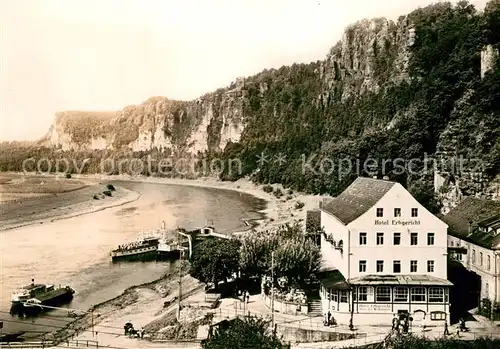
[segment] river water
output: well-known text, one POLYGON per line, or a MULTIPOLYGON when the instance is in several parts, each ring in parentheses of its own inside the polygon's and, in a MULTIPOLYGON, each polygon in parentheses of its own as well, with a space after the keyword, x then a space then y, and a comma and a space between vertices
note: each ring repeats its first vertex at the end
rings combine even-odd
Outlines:
POLYGON ((50 332, 64 325, 63 321, 68 319, 65 311, 52 311, 35 319, 20 319, 9 314, 11 292, 22 285, 28 284, 33 277, 36 282, 69 285, 76 290, 75 297, 68 307, 83 310, 119 295, 128 287, 152 281, 159 278, 169 271, 169 262, 145 262, 112 264, 108 253, 118 245, 137 238, 139 232, 159 228, 163 220, 168 227, 180 226, 191 230, 202 226, 210 220, 219 232, 225 233, 246 229, 244 220, 253 220, 262 218, 261 210, 265 209, 266 203, 258 198, 234 191, 198 187, 118 181, 111 183, 142 193, 138 200, 128 204, 95 213, 39 225, 29 226, 0 233, 0 318, 4 323, 4 333, 15 331, 26 331, 26 338, 41 332, 50 332))

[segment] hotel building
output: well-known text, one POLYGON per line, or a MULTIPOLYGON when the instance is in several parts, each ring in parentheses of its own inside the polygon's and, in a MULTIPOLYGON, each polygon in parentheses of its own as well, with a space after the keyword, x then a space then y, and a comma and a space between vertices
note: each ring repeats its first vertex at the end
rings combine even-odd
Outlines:
POLYGON ((392 181, 358 177, 344 192, 337 197, 320 205, 321 217, 321 225, 324 230, 321 239, 321 248, 323 259, 320 293, 323 313, 331 313, 338 323, 348 324, 352 318, 352 324, 390 324, 394 314, 408 313, 416 322, 423 321, 427 324, 443 325, 444 320, 449 323, 449 290, 452 285, 447 279, 447 225, 428 211, 400 184, 392 181))

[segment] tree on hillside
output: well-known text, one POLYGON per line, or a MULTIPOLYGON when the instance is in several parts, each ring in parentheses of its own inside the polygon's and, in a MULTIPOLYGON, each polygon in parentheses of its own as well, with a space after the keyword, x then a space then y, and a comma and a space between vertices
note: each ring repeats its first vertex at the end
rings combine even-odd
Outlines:
POLYGON ((409 191, 416 200, 427 208, 430 212, 435 214, 439 212, 442 206, 440 202, 436 197, 433 186, 428 182, 420 181, 420 180, 412 183, 409 188, 409 191))
POLYGON ((194 277, 205 283, 212 282, 216 287, 220 281, 226 281, 239 271, 240 242, 235 239, 228 240, 216 239, 208 239, 195 247, 191 261, 190 274, 194 277))
POLYGON ((261 318, 250 317, 243 320, 238 318, 233 321, 226 327, 221 328, 215 332, 211 338, 202 343, 202 349, 225 349, 229 348, 248 349, 280 349, 289 348, 289 346, 283 343, 273 335, 269 327, 269 322, 261 318))

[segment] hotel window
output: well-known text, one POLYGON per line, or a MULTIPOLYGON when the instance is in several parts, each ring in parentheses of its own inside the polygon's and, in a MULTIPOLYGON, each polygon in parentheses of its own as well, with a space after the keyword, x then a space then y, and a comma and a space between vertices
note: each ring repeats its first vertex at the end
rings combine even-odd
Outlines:
POLYGON ((411 239, 410 244, 413 245, 417 245, 418 243, 418 233, 411 233, 410 237, 411 239))
POLYGON ((382 232, 377 232, 376 238, 377 240, 377 245, 383 245, 384 243, 384 233, 382 232))
POLYGON ((383 272, 384 262, 385 261, 379 260, 378 259, 376 266, 376 271, 379 272, 383 272))
POLYGON ((481 251, 479 255, 480 256, 479 259, 479 263, 482 268, 483 264, 483 254, 481 251))
POLYGON ((428 260, 427 263, 427 272, 431 273, 434 272, 434 261, 432 260, 428 260))
POLYGON ((342 290, 341 292, 340 290, 340 303, 348 303, 348 292, 346 290, 342 290))
POLYGON ((396 273, 400 273, 401 271, 401 262, 398 260, 393 262, 393 272, 396 273))
POLYGON ((429 303, 443 303, 444 301, 444 291, 442 288, 432 287, 430 288, 429 289, 429 300, 428 298, 429 303))
POLYGON ((433 233, 427 233, 427 245, 434 245, 435 234, 433 233))
POLYGON ((368 299, 368 288, 366 286, 362 286, 358 288, 358 301, 367 301, 368 299))
POLYGON ((487 281, 485 284, 485 297, 488 298, 489 296, 489 284, 487 281))
POLYGON ((417 272, 417 261, 415 260, 411 260, 410 263, 410 272, 414 273, 417 272))
POLYGON ((359 261, 359 272, 366 272, 366 260, 361 260, 363 261, 359 261))
POLYGON ((377 208, 376 211, 376 216, 379 217, 383 217, 383 208, 377 208))
POLYGON ((397 232, 395 234, 394 232, 393 243, 395 245, 400 245, 401 243, 401 233, 397 232))
POLYGON ((414 287, 412 288, 411 289, 411 302, 425 302, 426 296, 425 288, 423 287, 414 287))
POLYGON ((452 247, 454 246, 454 242, 452 240, 450 243, 451 248, 452 247))
POLYGON ((490 270, 491 266, 491 260, 489 254, 487 257, 487 270, 490 270))
POLYGON ((399 286, 394 288, 394 302, 408 302, 408 288, 399 286))
POLYGON ((472 253, 472 263, 475 264, 476 260, 476 252, 473 248, 472 253))
POLYGON ((411 217, 418 217, 418 208, 412 208, 411 211, 411 217))
POLYGON ((359 235, 359 244, 362 245, 366 245, 367 243, 367 233, 365 232, 361 232, 359 235))
POLYGON ((401 217, 401 208, 394 208, 394 217, 401 217))
POLYGON ((376 288, 376 295, 375 293, 376 302, 390 302, 391 300, 391 291, 390 287, 386 286, 380 286, 376 288))

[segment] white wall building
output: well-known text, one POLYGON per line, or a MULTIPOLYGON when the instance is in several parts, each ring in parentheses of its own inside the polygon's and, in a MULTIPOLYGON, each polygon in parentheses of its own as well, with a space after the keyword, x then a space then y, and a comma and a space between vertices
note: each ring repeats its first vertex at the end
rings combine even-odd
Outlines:
POLYGON ((320 243, 324 261, 321 288, 322 307, 325 315, 329 310, 338 323, 349 323, 352 316, 353 324, 390 324, 395 313, 409 313, 417 323, 421 321, 443 325, 444 320, 449 321, 449 289, 451 284, 447 279, 447 225, 428 211, 399 183, 383 180, 359 177, 339 196, 321 205, 321 224, 325 232, 320 243))
POLYGON ((447 214, 442 218, 449 226, 448 245, 451 251, 461 246, 465 253, 455 252, 451 257, 462 263, 464 267, 480 276, 481 282, 480 298, 500 302, 500 202, 469 197, 464 200, 447 214))

